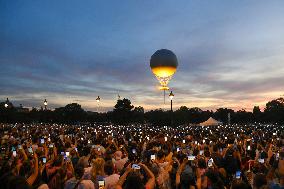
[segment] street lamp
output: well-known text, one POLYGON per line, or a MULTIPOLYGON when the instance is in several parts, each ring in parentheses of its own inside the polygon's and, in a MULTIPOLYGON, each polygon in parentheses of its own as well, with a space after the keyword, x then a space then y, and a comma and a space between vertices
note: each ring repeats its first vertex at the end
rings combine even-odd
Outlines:
POLYGON ((169 95, 169 97, 171 101, 171 125, 173 125, 173 113, 172 102, 174 95, 172 91, 171 91, 169 95))
POLYGON ((172 102, 174 95, 172 91, 171 91, 169 95, 169 97, 171 101, 171 111, 173 111, 172 108, 172 102))
POLYGON ((5 108, 8 108, 9 104, 9 99, 7 97, 5 104, 4 103, 5 108))
POLYGON ((96 99, 97 103, 98 103, 97 112, 99 112, 99 105, 100 99, 99 95, 96 99))
POLYGON ((45 110, 47 110, 47 107, 48 103, 46 99, 44 101, 45 110))

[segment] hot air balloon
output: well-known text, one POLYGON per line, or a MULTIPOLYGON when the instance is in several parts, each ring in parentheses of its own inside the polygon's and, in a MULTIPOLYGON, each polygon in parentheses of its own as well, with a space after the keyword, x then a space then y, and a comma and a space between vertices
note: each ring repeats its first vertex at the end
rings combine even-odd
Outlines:
POLYGON ((171 51, 166 49, 159 49, 161 50, 157 50, 151 57, 150 64, 151 69, 153 73, 161 84, 160 90, 163 90, 164 92, 164 102, 165 100, 165 90, 169 90, 169 87, 167 86, 170 80, 176 71, 178 64, 177 58, 175 54, 171 51))

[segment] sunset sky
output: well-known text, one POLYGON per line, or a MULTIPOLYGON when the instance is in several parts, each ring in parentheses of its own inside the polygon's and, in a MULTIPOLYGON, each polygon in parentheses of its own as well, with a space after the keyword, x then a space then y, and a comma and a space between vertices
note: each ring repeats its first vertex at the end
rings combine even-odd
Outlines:
POLYGON ((164 48, 172 50, 178 58, 179 66, 169 86, 175 95, 174 100, 174 110, 182 105, 213 110, 220 107, 251 110, 254 105, 264 107, 266 102, 279 97, 284 94, 284 1, 250 0, 211 0, 147 1, 115 0, 98 1, 94 0, 74 1, 47 0, 20 1, 0 0, 0 101, 4 101, 8 97, 17 107, 20 103, 27 107, 39 107, 43 105, 43 99, 47 99, 49 103, 49 108, 56 108, 74 102, 81 104, 85 110, 97 110, 97 104, 95 99, 99 95, 101 99, 100 107, 101 111, 111 110, 116 102, 118 92, 122 98, 129 98, 135 106, 143 106, 146 110, 169 107, 169 98, 163 106, 163 93, 158 90, 159 83, 151 72, 149 64, 150 57, 156 50, 164 48))

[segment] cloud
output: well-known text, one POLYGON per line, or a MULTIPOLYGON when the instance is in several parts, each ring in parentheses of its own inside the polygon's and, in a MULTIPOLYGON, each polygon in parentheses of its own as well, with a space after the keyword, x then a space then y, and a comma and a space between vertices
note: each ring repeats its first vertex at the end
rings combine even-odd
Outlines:
POLYGON ((150 56, 159 48, 168 48, 175 52, 179 61, 179 66, 177 71, 169 85, 175 94, 174 103, 175 108, 184 105, 191 107, 198 106, 204 109, 213 109, 226 106, 237 109, 246 108, 250 109, 255 104, 264 105, 266 101, 279 96, 283 90, 282 85, 284 69, 283 63, 284 43, 282 36, 284 32, 283 13, 281 3, 269 3, 263 2, 256 4, 249 2, 228 3, 190 2, 177 3, 167 2, 163 4, 151 2, 135 3, 115 3, 111 6, 101 3, 94 5, 91 1, 81 5, 71 1, 69 6, 59 3, 51 3, 41 4, 37 3, 13 4, 6 2, 0 9, 0 25, 2 29, 0 33, 0 98, 4 99, 8 97, 27 106, 40 106, 43 99, 47 98, 52 109, 70 102, 79 102, 85 108, 89 110, 96 110, 97 106, 95 99, 98 95, 102 97, 101 108, 105 110, 112 108, 116 101, 118 92, 122 97, 130 98, 135 106, 144 106, 147 110, 163 107, 169 107, 169 99, 164 106, 162 91, 157 90, 158 82, 151 72, 149 65, 150 56))

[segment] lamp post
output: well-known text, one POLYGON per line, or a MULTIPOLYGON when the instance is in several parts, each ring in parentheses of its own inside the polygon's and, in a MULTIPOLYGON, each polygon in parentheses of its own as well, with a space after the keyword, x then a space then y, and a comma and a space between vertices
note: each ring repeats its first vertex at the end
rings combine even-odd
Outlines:
POLYGON ((47 107, 48 103, 46 99, 44 101, 45 110, 47 110, 47 107))
POLYGON ((99 107, 100 99, 99 95, 96 99, 97 103, 98 103, 97 112, 99 112, 99 107))
POLYGON ((173 113, 172 102, 174 95, 172 91, 171 91, 169 95, 169 97, 171 101, 171 125, 173 125, 173 113))
POLYGON ((5 108, 8 108, 9 104, 9 99, 7 97, 5 104, 4 103, 5 108))

